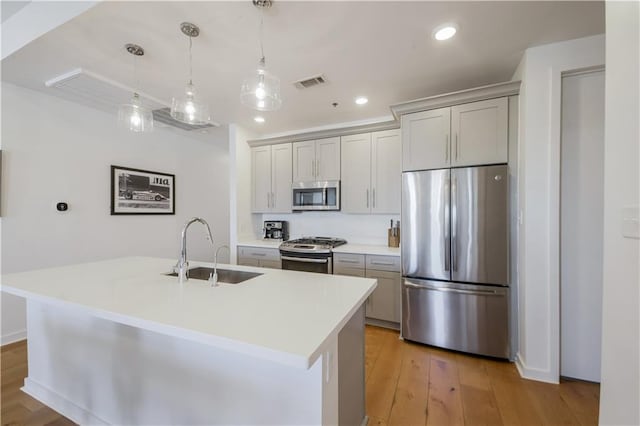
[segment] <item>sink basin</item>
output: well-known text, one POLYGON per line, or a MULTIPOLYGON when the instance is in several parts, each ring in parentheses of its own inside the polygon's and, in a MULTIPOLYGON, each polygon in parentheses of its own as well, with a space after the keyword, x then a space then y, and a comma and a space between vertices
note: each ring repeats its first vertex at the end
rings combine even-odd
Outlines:
MULTIPOLYGON (((218 278, 218 282, 229 284, 237 284, 256 277, 262 275, 262 273, 249 272, 243 271, 232 270, 217 268, 218 278)), ((208 280, 214 268, 202 267, 197 267, 188 270, 188 277, 191 279, 208 280)), ((166 274, 167 275, 177 277, 177 272, 166 274)))

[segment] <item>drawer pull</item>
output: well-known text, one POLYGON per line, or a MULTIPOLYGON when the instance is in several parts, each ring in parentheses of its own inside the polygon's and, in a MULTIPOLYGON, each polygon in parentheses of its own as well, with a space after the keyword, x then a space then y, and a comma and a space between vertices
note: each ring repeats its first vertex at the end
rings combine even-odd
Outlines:
POLYGON ((338 259, 338 262, 342 263, 346 263, 353 264, 361 263, 360 261, 356 260, 342 259, 338 259))
POLYGON ((250 255, 264 257, 267 255, 264 253, 253 253, 250 255))
POLYGON ((388 266, 393 266, 396 265, 392 262, 387 262, 371 261, 371 264, 375 265, 388 266))

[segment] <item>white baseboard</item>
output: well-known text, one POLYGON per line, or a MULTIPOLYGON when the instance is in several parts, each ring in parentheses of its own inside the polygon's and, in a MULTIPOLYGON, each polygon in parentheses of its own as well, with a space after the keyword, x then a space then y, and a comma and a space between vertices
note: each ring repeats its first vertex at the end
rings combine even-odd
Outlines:
POLYGON ((108 423, 82 408, 73 403, 62 396, 31 379, 27 377, 21 390, 37 400, 78 424, 85 425, 107 425, 108 423))
POLYGON ((373 318, 365 318, 365 323, 368 325, 391 329, 399 331, 400 329, 400 324, 398 323, 375 319, 373 318))
POLYGON ((521 377, 527 379, 549 383, 555 384, 559 384, 559 377, 552 377, 550 372, 548 370, 544 370, 528 367, 524 361, 520 353, 517 353, 515 360, 515 364, 518 371, 521 377))
POLYGON ((4 346, 4 345, 24 340, 27 338, 27 333, 26 329, 22 330, 21 330, 3 335, 0 338, 0 345, 4 346))

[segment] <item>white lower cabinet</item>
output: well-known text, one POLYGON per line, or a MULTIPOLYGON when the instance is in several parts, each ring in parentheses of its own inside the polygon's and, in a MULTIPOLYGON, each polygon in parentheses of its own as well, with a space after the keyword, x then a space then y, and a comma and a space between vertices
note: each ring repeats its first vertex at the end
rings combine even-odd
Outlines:
POLYGON ((365 304, 365 314, 368 319, 382 321, 377 325, 385 325, 392 322, 394 326, 400 322, 401 312, 401 283, 400 258, 392 256, 334 253, 334 274, 341 275, 372 278, 377 279, 378 285, 365 304))
POLYGON ((274 269, 281 269, 281 263, 280 254, 278 249, 239 246, 237 260, 238 265, 269 268, 274 269))

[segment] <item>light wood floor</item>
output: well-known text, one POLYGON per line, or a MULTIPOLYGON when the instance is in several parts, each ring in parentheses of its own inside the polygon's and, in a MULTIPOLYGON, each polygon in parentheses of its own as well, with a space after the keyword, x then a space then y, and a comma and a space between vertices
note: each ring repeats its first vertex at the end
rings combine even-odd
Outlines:
MULTIPOLYGON (((480 425, 554 425, 567 424, 586 425, 597 424, 598 413, 599 385, 568 380, 558 385, 545 384, 521 379, 512 363, 464 355, 398 340, 398 332, 375 327, 366 327, 366 400, 369 425, 455 425, 459 424, 480 425)), ((1 347, 1 425, 73 425, 72 422, 20 391, 23 381, 27 374, 27 352, 26 341, 1 347)))

